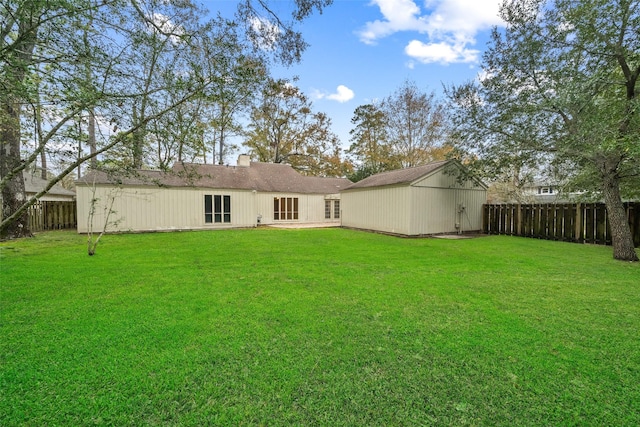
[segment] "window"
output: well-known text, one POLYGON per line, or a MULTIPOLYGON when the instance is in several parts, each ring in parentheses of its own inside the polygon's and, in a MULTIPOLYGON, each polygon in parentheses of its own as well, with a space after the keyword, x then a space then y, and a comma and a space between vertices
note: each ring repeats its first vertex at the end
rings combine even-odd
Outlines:
POLYGON ((213 221, 213 216, 212 211, 213 213, 212 204, 212 196, 210 195, 206 195, 204 196, 205 200, 205 223, 212 223, 213 221))
POLYGON ((226 195, 204 195, 205 209, 205 223, 231 223, 231 209, 230 196, 226 195))
POLYGON ((274 200, 274 220, 298 220, 298 198, 284 197, 279 198, 277 196, 274 200))
POLYGON ((340 201, 338 200, 325 200, 325 219, 331 219, 333 213, 333 218, 335 219, 339 219, 340 217, 340 201))
POLYGON ((232 222, 231 221, 231 211, 230 196, 223 196, 223 222, 228 223, 232 222))
POLYGON ((553 187, 539 187, 538 190, 538 194, 553 194, 554 192, 553 187))

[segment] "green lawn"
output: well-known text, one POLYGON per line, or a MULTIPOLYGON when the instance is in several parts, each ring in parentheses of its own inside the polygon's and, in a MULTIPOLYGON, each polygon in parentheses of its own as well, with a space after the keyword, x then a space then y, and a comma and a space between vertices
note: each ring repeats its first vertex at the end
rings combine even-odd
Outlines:
POLYGON ((0 426, 91 425, 306 425, 382 425, 581 425, 640 425, 640 265, 613 261, 610 248, 507 237, 486 237, 466 240, 406 239, 340 229, 284 230, 242 230, 104 236, 95 257, 87 257, 85 237, 68 232, 43 233, 32 239, 0 243, 0 426))

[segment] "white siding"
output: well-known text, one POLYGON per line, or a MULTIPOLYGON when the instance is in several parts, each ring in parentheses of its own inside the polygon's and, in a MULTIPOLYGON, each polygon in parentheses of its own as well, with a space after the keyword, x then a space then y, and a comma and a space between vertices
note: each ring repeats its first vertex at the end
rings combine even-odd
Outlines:
POLYGON ((486 189, 470 181, 460 185, 454 176, 447 174, 440 170, 410 185, 364 188, 345 191, 341 193, 341 202, 343 211, 342 226, 407 235, 418 235, 448 233, 454 233, 460 231, 480 230, 482 225, 482 205, 486 200, 486 189))
POLYGON ((418 181, 414 182, 412 186, 411 211, 411 235, 447 233, 453 233, 461 231, 476 231, 482 229, 482 206, 486 201, 486 189, 473 180, 468 180, 460 184, 454 174, 446 173, 444 168, 418 181))
MULTIPOLYGON (((332 222, 339 224, 340 220, 324 219, 324 198, 339 199, 339 194, 327 195, 316 195, 289 193, 258 193, 254 191, 188 188, 133 187, 119 188, 107 186, 97 186, 95 196, 98 200, 93 221, 93 231, 101 231, 105 220, 105 207, 111 198, 115 197, 109 222, 115 222, 106 229, 111 232, 204 229, 243 227, 253 227, 257 225, 258 216, 261 215, 261 224, 286 223, 309 223, 332 222), (204 195, 229 195, 231 199, 231 223, 205 223, 204 212, 204 195), (274 197, 298 197, 298 220, 274 221, 274 197)), ((78 185, 77 190, 78 232, 83 233, 88 231, 87 220, 92 196, 91 187, 78 185)))
POLYGON ((341 193, 342 221, 342 226, 402 234, 410 234, 410 210, 408 209, 410 201, 410 191, 408 186, 397 187, 385 187, 350 190, 341 193))
MULTIPOLYGON (((105 207, 109 206, 110 199, 114 198, 109 221, 115 223, 108 226, 107 231, 149 231, 195 229, 209 229, 239 227, 251 227, 256 225, 255 206, 255 194, 249 191, 207 189, 134 187, 121 188, 98 186, 95 195, 98 200, 93 220, 93 231, 101 231, 105 221, 105 207), (229 195, 231 199, 231 223, 205 223, 204 212, 204 197, 206 195, 229 195)), ((89 227, 87 223, 92 195, 91 187, 77 186, 78 233, 87 232, 89 227)))
POLYGON ((482 189, 432 188, 418 187, 412 187, 411 212, 411 235, 447 233, 454 233, 460 231, 480 230, 482 223, 482 205, 486 199, 486 191, 482 189))
POLYGON ((339 220, 327 219, 324 218, 324 204, 325 198, 339 199, 339 194, 329 195, 306 194, 286 193, 257 193, 256 216, 261 215, 261 224, 267 225, 277 223, 311 223, 334 222, 339 223, 339 220), (298 220, 274 220, 274 199, 286 197, 298 198, 298 220))

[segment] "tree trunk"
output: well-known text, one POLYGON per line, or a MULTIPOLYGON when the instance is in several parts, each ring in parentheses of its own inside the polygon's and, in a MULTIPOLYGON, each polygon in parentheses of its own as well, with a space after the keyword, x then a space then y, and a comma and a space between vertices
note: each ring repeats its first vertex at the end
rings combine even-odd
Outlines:
MULTIPOLYGON (((96 151, 96 141, 95 126, 96 120, 93 107, 88 110, 88 143, 90 152, 93 156, 90 161, 90 165, 91 169, 95 170, 97 166, 97 159, 95 155, 96 151)), ((90 61, 85 62, 85 72, 87 81, 87 85, 94 80, 92 70, 92 65, 90 61)), ((91 48, 88 38, 87 29, 86 27, 83 32, 83 37, 84 47, 87 52, 89 52, 91 48)), ((93 28, 93 16, 91 16, 87 28, 93 28)))
MULTIPOLYGON (((78 161, 83 157, 83 153, 82 138, 80 137, 78 138, 77 151, 77 159, 78 163, 77 170, 77 178, 78 180, 82 178, 82 164, 78 161)), ((77 127, 77 132, 79 136, 82 135, 82 122, 80 117, 77 124, 78 128, 77 127)))
POLYGON ((603 193, 607 211, 611 233, 614 259, 626 261, 638 261, 639 259, 636 253, 630 227, 620 194, 619 181, 615 167, 605 167, 603 174, 603 193))
MULTIPOLYGON (((132 165, 134 169, 141 169, 143 162, 143 142, 144 138, 143 134, 142 127, 139 127, 132 135, 132 165)), ((142 121, 142 117, 138 118, 138 112, 136 107, 134 104, 132 117, 134 126, 138 126, 142 121)))
POLYGON ((220 119, 220 134, 219 145, 218 164, 223 165, 224 138, 225 138, 224 134, 226 122, 226 106, 223 100, 221 104, 220 119))
POLYGON ((97 159, 95 154, 97 149, 96 144, 96 129, 95 125, 96 121, 95 115, 93 109, 89 109, 88 126, 88 142, 90 150, 90 154, 94 157, 91 157, 90 164, 91 169, 95 170, 97 167, 97 159))
MULTIPOLYGON (((42 129, 42 119, 40 97, 38 96, 35 109, 35 119, 36 123, 35 130, 35 140, 37 146, 41 143, 43 134, 42 129)), ((48 179, 47 170, 47 162, 46 151, 43 147, 40 153, 41 169, 41 177, 44 181, 48 179)))
POLYGON ((218 162, 219 166, 224 164, 223 159, 224 139, 224 126, 223 126, 220 131, 219 150, 218 158, 218 162))
POLYGON ((46 180, 48 179, 47 170, 47 164, 46 153, 44 149, 43 149, 40 154, 41 162, 41 179, 46 180))
MULTIPOLYGON (((20 105, 7 102, 3 107, 4 124, 0 129, 0 177, 4 177, 10 174, 12 170, 20 166, 21 161, 20 152, 20 105)), ((2 189, 2 217, 6 218, 19 210, 26 201, 25 190, 25 184, 22 170, 19 170, 6 184, 2 189)), ((20 216, 0 230, 0 239, 25 237, 31 235, 27 210, 20 216)))
MULTIPOLYGON (((6 183, 1 190, 2 206, 1 219, 10 217, 19 211, 26 201, 25 188, 23 173, 24 165, 21 165, 21 130, 20 125, 21 113, 20 100, 15 97, 13 93, 9 92, 0 94, 2 101, 0 116, 0 179, 10 176, 13 170, 20 169, 6 183)), ((44 6, 37 5, 28 17, 19 16, 17 40, 14 51, 16 56, 7 55, 8 62, 3 64, 4 86, 10 88, 17 88, 17 93, 19 93, 34 51, 37 32, 34 28, 33 21, 39 15, 39 8, 44 6)), ((29 228, 28 214, 26 210, 11 221, 0 228, 0 238, 18 238, 32 235, 29 228)))

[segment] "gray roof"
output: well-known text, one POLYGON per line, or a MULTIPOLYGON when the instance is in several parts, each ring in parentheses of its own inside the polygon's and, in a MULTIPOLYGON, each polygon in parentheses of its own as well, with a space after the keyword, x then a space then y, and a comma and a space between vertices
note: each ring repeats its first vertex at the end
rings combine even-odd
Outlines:
MULTIPOLYGON (((24 173, 25 189, 25 193, 31 193, 36 194, 45 189, 49 183, 49 181, 30 173, 24 173)), ((47 194, 51 195, 72 197, 75 196, 75 192, 68 190, 64 188, 59 184, 55 184, 52 188, 47 191, 47 194)))
POLYGON ((447 164, 450 160, 444 160, 430 163, 425 165, 409 168, 378 173, 353 184, 346 189, 350 190, 353 189, 375 187, 392 185, 407 184, 411 183, 427 175, 432 173, 447 164))
POLYGON ((289 165, 255 162, 251 162, 249 167, 185 163, 176 163, 169 172, 141 170, 125 175, 110 175, 104 172, 92 172, 77 181, 78 185, 95 183, 100 184, 113 184, 143 186, 182 187, 214 188, 219 189, 252 190, 263 192, 279 192, 309 194, 330 194, 337 193, 351 184, 350 180, 343 178, 330 178, 303 176, 289 165))

